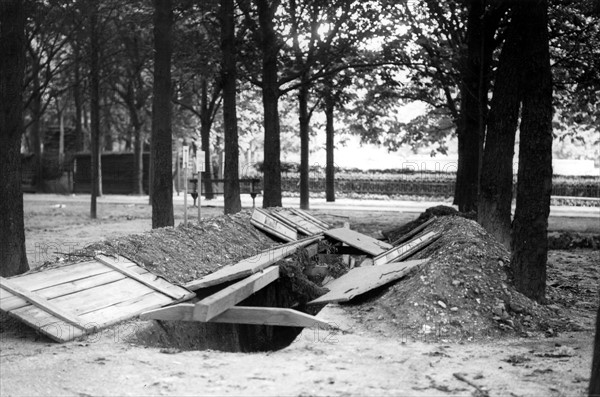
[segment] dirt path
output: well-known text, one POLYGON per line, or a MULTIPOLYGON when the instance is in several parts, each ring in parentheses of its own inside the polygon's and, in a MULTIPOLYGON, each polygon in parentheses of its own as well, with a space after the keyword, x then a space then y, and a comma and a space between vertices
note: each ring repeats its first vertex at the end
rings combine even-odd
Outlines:
POLYGON ((22 339, 11 333, 3 333, 0 352, 0 389, 5 396, 20 395, 342 395, 481 395, 499 396, 512 395, 583 395, 587 386, 591 361, 591 333, 576 333, 557 338, 534 340, 512 339, 459 344, 452 344, 441 341, 402 341, 366 330, 352 319, 346 309, 333 305, 323 310, 318 316, 338 324, 350 332, 336 332, 305 330, 292 345, 280 351, 268 353, 227 353, 212 351, 192 351, 182 352, 137 346, 126 342, 128 332, 136 326, 144 326, 140 321, 126 323, 81 342, 73 342, 61 345, 45 341, 34 341, 29 337, 22 339))

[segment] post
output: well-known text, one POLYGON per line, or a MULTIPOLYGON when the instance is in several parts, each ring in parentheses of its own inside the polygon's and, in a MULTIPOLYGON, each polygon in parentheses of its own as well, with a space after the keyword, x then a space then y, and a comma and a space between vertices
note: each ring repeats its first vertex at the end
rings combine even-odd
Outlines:
POLYGON ((202 179, 202 173, 205 169, 205 151, 196 151, 196 166, 198 185, 197 184, 198 196, 198 224, 201 220, 201 201, 202 179))
POLYGON ((184 172, 184 225, 187 225, 187 206, 188 184, 187 178, 188 164, 188 160, 189 148, 187 145, 183 145, 185 146, 182 146, 183 153, 182 154, 183 160, 183 164, 182 164, 184 172))

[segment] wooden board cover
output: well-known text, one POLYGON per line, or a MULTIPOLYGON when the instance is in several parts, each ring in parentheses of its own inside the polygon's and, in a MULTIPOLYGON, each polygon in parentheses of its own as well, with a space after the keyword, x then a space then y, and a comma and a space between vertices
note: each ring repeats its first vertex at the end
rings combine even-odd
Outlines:
POLYGON ((326 294, 308 303, 310 304, 320 304, 332 302, 341 302, 348 301, 357 296, 383 285, 398 279, 404 276, 416 267, 421 265, 428 261, 428 259, 402 262, 390 263, 378 266, 360 267, 351 269, 349 272, 339 278, 329 282, 326 286, 330 291, 326 294))
POLYGON ((293 241, 298 239, 296 230, 261 209, 256 208, 253 212, 251 222, 254 226, 285 241, 293 241))
POLYGON ((104 257, 88 261, 24 274, 0 281, 0 309, 19 319, 55 340, 61 342, 67 341, 135 316, 144 311, 180 301, 191 299, 195 294, 181 287, 176 286, 138 266, 133 262, 121 257, 116 259, 104 257), (108 267, 105 262, 110 262, 108 267))
POLYGON ((333 239, 344 243, 360 250, 365 253, 376 257, 394 247, 392 245, 347 228, 338 228, 324 231, 325 235, 333 239))
POLYGON ((294 253, 299 249, 310 245, 324 238, 321 236, 313 236, 307 238, 278 246, 243 260, 233 265, 224 267, 215 272, 196 280, 190 282, 185 285, 186 288, 192 291, 217 285, 230 281, 240 279, 251 275, 270 266, 276 262, 294 253))
POLYGON ((318 234, 322 232, 327 229, 309 220, 302 216, 292 212, 291 210, 282 208, 283 209, 279 209, 271 211, 272 215, 281 219, 285 220, 294 227, 297 231, 306 235, 313 235, 318 234))

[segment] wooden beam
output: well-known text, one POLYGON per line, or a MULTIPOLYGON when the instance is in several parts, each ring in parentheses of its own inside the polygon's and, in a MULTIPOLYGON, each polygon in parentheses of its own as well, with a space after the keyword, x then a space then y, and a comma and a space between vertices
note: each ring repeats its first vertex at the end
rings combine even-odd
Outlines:
POLYGON ((275 266, 267 269, 260 273, 255 274, 227 287, 220 291, 208 297, 203 299, 195 304, 194 315, 194 319, 205 322, 215 317, 224 311, 235 305, 277 279, 279 276, 279 267, 275 266))
POLYGON ((224 267, 215 272, 196 280, 190 282, 184 285, 188 289, 194 291, 202 288, 206 288, 248 276, 268 267, 280 260, 295 253, 298 249, 312 244, 323 239, 323 236, 313 236, 307 238, 278 246, 262 252, 254 256, 245 259, 233 265, 224 267))
POLYGON ((298 236, 296 230, 280 220, 272 216, 267 212, 257 208, 255 208, 252 215, 251 223, 258 228, 268 233, 276 236, 285 241, 292 241, 297 240, 298 236))
POLYGON ((394 247, 392 245, 355 231, 345 228, 338 228, 324 231, 325 236, 329 237, 334 240, 339 241, 353 247, 359 249, 364 253, 374 256, 379 255, 394 247))
MULTIPOLYGON (((177 300, 184 298, 188 294, 168 289, 154 283, 142 277, 138 274, 120 264, 119 262, 114 259, 104 255, 99 255, 95 257, 95 259, 105 265, 150 288, 174 299, 177 300)), ((120 261, 124 261, 121 258, 120 261)), ((179 289, 180 287, 176 287, 179 289)))
POLYGON ((294 208, 290 208, 289 210, 293 213, 300 216, 316 225, 325 230, 329 229, 330 227, 331 226, 308 213, 303 210, 294 208))
POLYGON ((85 322, 76 315, 66 311, 34 292, 30 291, 18 286, 14 283, 7 279, 0 277, 0 287, 14 295, 18 296, 29 302, 34 306, 75 327, 85 331, 94 328, 92 327, 88 328, 84 326, 85 322))
POLYGON ((439 236, 437 232, 431 231, 419 237, 399 246, 395 247, 384 253, 374 258, 374 265, 382 265, 386 263, 403 260, 401 258, 406 258, 405 254, 412 253, 416 253, 415 249, 418 247, 423 247, 424 243, 430 244, 435 238, 439 236))
MULTIPOLYGON (((234 306, 213 318, 208 322, 224 323, 245 324, 280 326, 288 326, 326 329, 333 328, 330 324, 313 316, 291 309, 283 308, 234 306)), ((185 321, 199 321, 193 317, 195 305, 190 303, 184 303, 176 305, 153 310, 144 313, 139 317, 144 320, 185 321)))

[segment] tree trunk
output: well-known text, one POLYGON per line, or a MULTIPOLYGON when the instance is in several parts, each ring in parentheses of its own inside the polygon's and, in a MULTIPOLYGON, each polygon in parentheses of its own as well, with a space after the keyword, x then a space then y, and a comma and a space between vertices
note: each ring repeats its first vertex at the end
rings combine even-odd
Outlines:
POLYGON ((334 99, 331 94, 331 92, 327 92, 325 99, 326 132, 326 202, 335 202, 335 174, 334 151, 334 108, 335 104, 334 99))
POLYGON ((491 42, 496 28, 495 24, 485 24, 483 0, 471 0, 469 4, 466 39, 467 43, 467 50, 464 57, 465 61, 462 72, 460 117, 457 130, 458 140, 458 164, 454 203, 459 206, 459 211, 464 212, 476 210, 479 185, 479 177, 485 132, 485 121, 487 114, 487 98, 489 87, 489 68, 494 47, 491 42))
POLYGON ((236 213, 241 211, 240 191, 239 180, 239 155, 237 121, 236 104, 236 60, 235 37, 234 14, 234 0, 221 0, 221 36, 222 64, 223 104, 223 108, 225 159, 224 208, 224 214, 236 213))
POLYGON ((134 194, 140 195, 144 195, 143 180, 143 149, 144 141, 143 137, 142 124, 139 122, 134 122, 134 161, 135 165, 134 176, 134 194))
POLYGON ((0 67, 0 124, 0 191, 0 210, 2 214, 0 218, 0 276, 5 277, 21 274, 29 269, 26 253, 24 226, 23 197, 21 187, 21 158, 20 151, 23 132, 23 93, 22 88, 25 65, 25 18, 24 3, 20 0, 5 0, 0 3, 0 67))
POLYGON ((172 163, 171 103, 171 72, 172 40, 172 28, 173 20, 171 0, 154 0, 154 73, 152 119, 152 131, 151 148, 153 165, 152 170, 152 228, 169 227, 174 225, 173 202, 172 163))
POLYGON ((39 60, 36 55, 32 53, 32 73, 33 95, 33 99, 31 103, 31 114, 32 120, 31 129, 32 143, 34 151, 35 183, 35 190, 38 192, 43 192, 43 158, 42 145, 43 141, 42 122, 42 101, 39 74, 39 60))
POLYGON ((64 144, 65 134, 64 115, 64 111, 60 109, 57 110, 59 121, 59 140, 58 159, 58 163, 61 173, 63 169, 64 157, 64 144))
POLYGON ((510 249, 513 166, 515 135, 518 119, 520 101, 518 83, 521 70, 521 55, 522 33, 520 28, 512 20, 508 27, 507 36, 500 55, 499 63, 488 120, 486 140, 481 171, 480 184, 480 191, 478 203, 478 222, 499 241, 506 247, 510 249))
POLYGON ((309 93, 308 82, 308 77, 304 73, 301 78, 301 85, 299 89, 298 99, 299 105, 299 117, 300 139, 300 209, 309 210, 309 195, 310 191, 309 184, 309 139, 310 141, 309 126, 310 118, 308 108, 308 97, 309 93))
POLYGON ((212 180, 211 182, 212 176, 211 170, 212 166, 211 160, 210 139, 210 133, 212 125, 211 121, 212 119, 209 108, 208 102, 207 83, 206 78, 203 78, 202 82, 201 113, 201 139, 202 149, 205 153, 205 157, 204 161, 205 165, 205 170, 202 174, 202 179, 204 184, 205 198, 209 200, 214 198, 212 180))
POLYGON ((282 206, 281 181, 280 145, 280 131, 278 107, 279 92, 277 60, 279 49, 276 39, 273 19, 277 4, 272 4, 267 0, 256 0, 258 8, 259 23, 262 36, 261 45, 262 57, 262 88, 264 115, 264 128, 265 132, 264 143, 264 161, 263 165, 264 176, 263 208, 282 206))
POLYGON ((600 397, 600 305, 598 309, 596 321, 596 326, 594 347, 592 365, 589 388, 589 397, 600 397))
POLYGON ((548 26, 548 0, 542 0, 536 2, 516 5, 513 18, 521 22, 524 37, 522 51, 525 59, 522 67, 521 94, 523 99, 521 116, 518 178, 516 207, 513 228, 511 267, 515 286, 520 292, 541 303, 545 298, 547 253, 548 246, 547 235, 552 179, 552 114, 552 78, 550 64, 548 26))
POLYGON ((97 29, 98 21, 98 15, 97 4, 92 3, 90 13, 90 70, 91 126, 91 197, 90 216, 93 220, 97 218, 97 198, 100 193, 100 154, 101 150, 100 145, 100 103, 99 80, 99 66, 98 62, 99 48, 99 41, 97 29))
POLYGON ((84 140, 82 126, 82 111, 83 109, 81 88, 80 61, 78 46, 74 46, 74 73, 75 83, 73 87, 73 94, 75 110, 75 118, 74 122, 75 134, 75 151, 84 151, 84 140))

